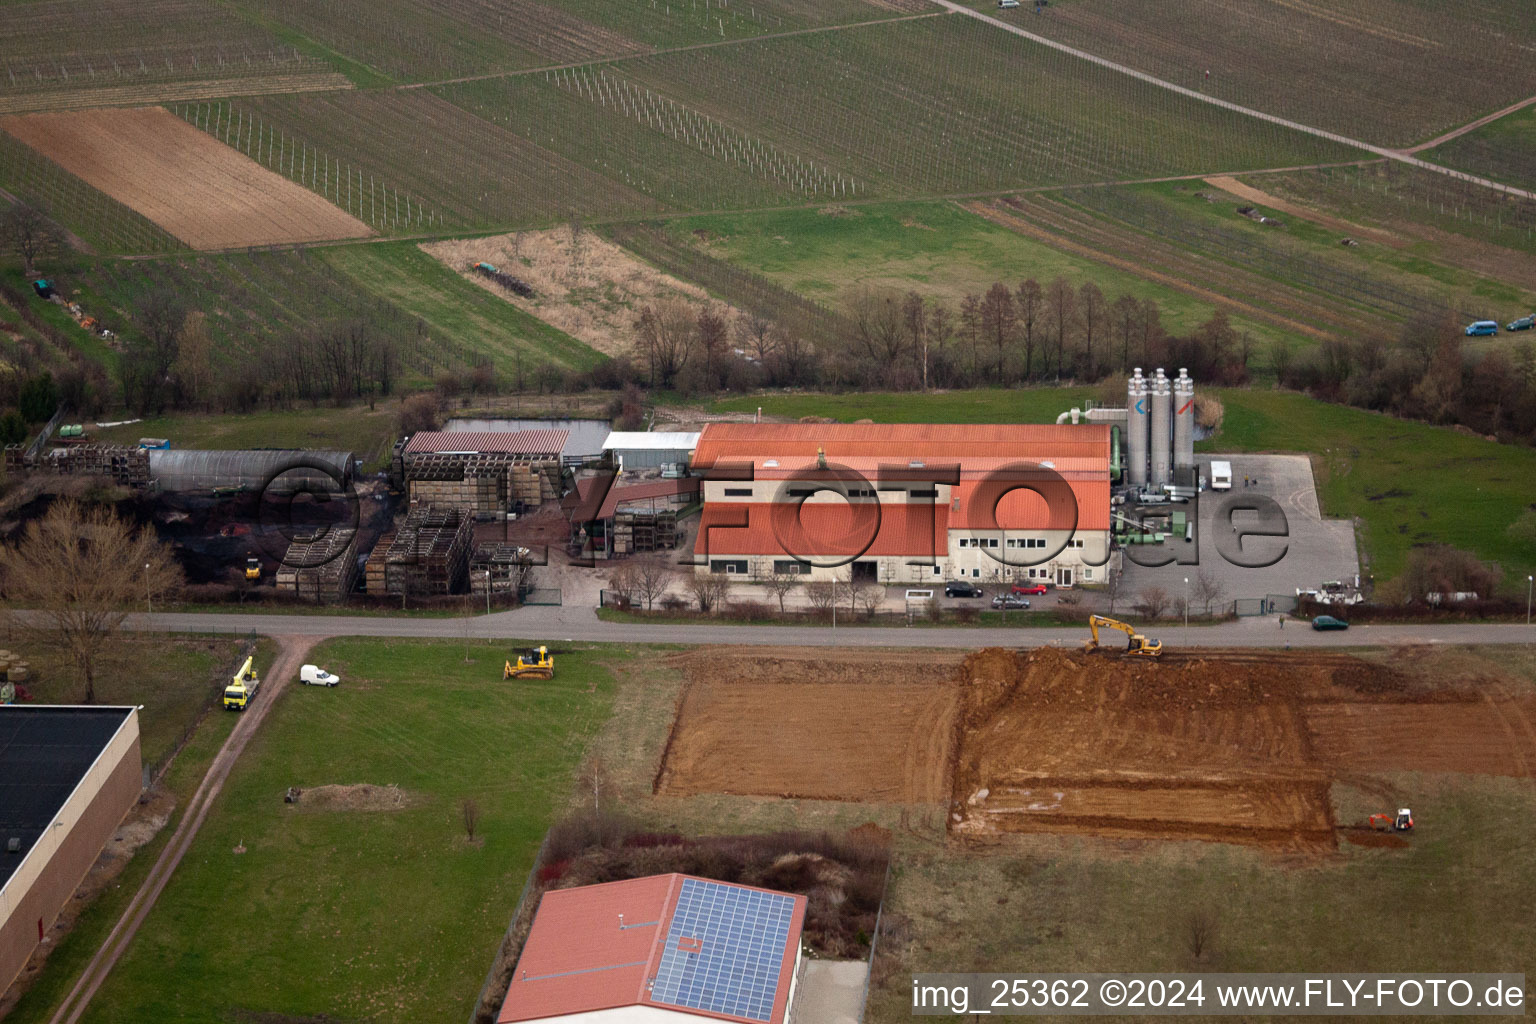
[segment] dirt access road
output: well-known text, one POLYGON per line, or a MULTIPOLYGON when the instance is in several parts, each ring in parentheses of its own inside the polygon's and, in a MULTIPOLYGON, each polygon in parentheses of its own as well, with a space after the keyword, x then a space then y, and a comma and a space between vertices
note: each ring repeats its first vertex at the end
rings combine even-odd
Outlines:
POLYGON ((298 670, 318 637, 277 637, 279 652, 273 665, 265 672, 264 685, 253 704, 242 715, 212 762, 205 776, 186 807, 174 834, 103 944, 52 1017, 49 1024, 75 1024, 84 1013, 95 993, 124 953, 192 843, 241 753, 298 670))

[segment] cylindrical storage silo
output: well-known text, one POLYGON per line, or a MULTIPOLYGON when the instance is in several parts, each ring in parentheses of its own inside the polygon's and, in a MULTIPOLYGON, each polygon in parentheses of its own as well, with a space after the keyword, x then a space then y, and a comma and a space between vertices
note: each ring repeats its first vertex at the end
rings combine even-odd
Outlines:
POLYGON ((1155 491, 1171 482, 1171 399, 1170 383, 1160 368, 1150 383, 1150 484, 1155 491))
POLYGON ((1176 478, 1181 482, 1185 481, 1194 464, 1193 444, 1194 440, 1194 392, 1193 381, 1182 367, 1173 386, 1173 464, 1176 478))
POLYGON ((1148 475, 1148 446, 1149 400, 1140 368, 1135 368, 1133 377, 1128 381, 1127 400, 1127 430, 1126 443, 1127 475, 1128 481, 1132 486, 1141 487, 1146 484, 1148 475))

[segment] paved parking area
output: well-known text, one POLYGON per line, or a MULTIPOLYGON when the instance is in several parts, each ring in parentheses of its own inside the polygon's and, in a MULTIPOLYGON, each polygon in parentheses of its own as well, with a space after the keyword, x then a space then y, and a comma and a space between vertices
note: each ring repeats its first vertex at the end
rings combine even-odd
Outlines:
POLYGON ((792 1015, 792 1024, 858 1024, 863 1006, 864 985, 869 965, 863 961, 839 961, 805 960, 802 964, 792 1015))
POLYGON ((1295 455, 1200 456, 1201 473, 1208 477, 1212 458, 1231 462, 1234 486, 1230 492, 1203 492, 1194 503, 1171 506, 1198 512, 1196 540, 1170 539, 1161 545, 1128 547, 1120 590, 1127 605, 1145 588, 1159 585, 1176 600, 1182 595, 1185 576, 1192 581, 1201 569, 1216 575, 1225 588, 1225 602, 1238 598, 1260 598, 1270 594, 1293 595, 1296 589, 1314 587, 1325 580, 1350 580, 1360 569, 1353 524, 1347 520, 1325 520, 1321 514, 1309 458, 1295 455), (1284 537, 1239 537, 1239 533, 1261 525, 1264 512, 1241 509, 1256 497, 1272 499, 1283 518, 1284 537), (1155 561, 1176 555, 1178 562, 1153 568, 1132 560, 1155 561), (1233 561, 1260 563, 1244 566, 1233 561))

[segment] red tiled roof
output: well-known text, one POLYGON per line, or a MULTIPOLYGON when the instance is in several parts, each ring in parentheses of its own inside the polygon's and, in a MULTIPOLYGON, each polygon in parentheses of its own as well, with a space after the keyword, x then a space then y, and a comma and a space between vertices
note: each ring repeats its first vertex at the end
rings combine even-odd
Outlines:
POLYGON ((435 453, 505 453, 510 454, 559 456, 568 439, 570 431, 557 429, 526 429, 511 432, 431 431, 419 431, 413 435, 404 450, 404 454, 435 453))
MULTIPOLYGON (((506 1024, 642 1004, 718 1020, 737 1021, 746 1019, 649 1000, 649 984, 657 969, 685 875, 674 873, 544 893, 498 1017, 498 1024, 506 1024)), ((783 1024, 806 905, 804 897, 795 896, 796 907, 770 1024, 783 1024)))
POLYGON ((666 479, 629 484, 616 483, 608 489, 600 507, 595 509, 599 478, 589 477, 576 481, 577 502, 571 504, 571 519, 575 522, 584 522, 594 519, 606 519, 613 516, 619 504, 699 492, 700 480, 696 477, 666 479))
POLYGON ((704 426, 692 463, 695 469, 740 461, 814 459, 821 448, 829 462, 847 463, 849 459, 872 458, 894 463, 931 459, 951 462, 990 458, 1011 461, 1036 461, 1078 457, 1097 459, 1107 468, 1110 449, 1110 428, 1099 424, 813 424, 713 423, 704 426))
POLYGON ((877 556, 946 557, 950 508, 928 504, 883 504, 810 501, 803 503, 711 503, 704 508, 695 541, 695 554, 719 557, 734 555, 795 555, 812 560, 860 556, 877 556))

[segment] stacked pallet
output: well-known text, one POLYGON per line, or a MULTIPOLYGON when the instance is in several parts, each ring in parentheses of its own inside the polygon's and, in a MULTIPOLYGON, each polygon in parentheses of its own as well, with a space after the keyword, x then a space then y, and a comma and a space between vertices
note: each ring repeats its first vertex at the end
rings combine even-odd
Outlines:
POLYGON ((80 444, 51 449, 30 459, 20 445, 7 446, 5 450, 5 466, 8 473, 29 470, 44 471, 68 475, 86 475, 110 477, 116 483, 134 486, 146 486, 150 479, 148 451, 135 446, 96 444, 80 444))
POLYGON ((387 593, 386 584, 385 559, 397 535, 393 530, 382 535, 367 559, 364 568, 364 583, 366 592, 371 595, 381 595, 387 593))
POLYGON ((612 552, 616 556, 672 549, 676 547, 676 512, 671 510, 655 512, 618 511, 614 518, 612 552))
POLYGON ((290 545, 276 576, 277 589, 311 597, 316 600, 343 599, 350 593, 356 581, 357 569, 356 559, 357 531, 352 528, 322 530, 312 534, 296 536, 290 545))
MULTIPOLYGON (((410 511, 404 523, 396 532, 382 560, 383 592, 388 594, 441 595, 464 592, 468 572, 468 558, 473 536, 473 516, 464 509, 447 506, 418 506, 410 511)), ((374 573, 373 563, 379 558, 377 549, 369 560, 368 580, 371 592, 374 573)))
POLYGON ((520 504, 526 508, 532 508, 559 498, 558 483, 560 477, 558 464, 554 462, 522 463, 511 465, 508 480, 508 508, 520 504))
POLYGON ((456 480, 412 480, 409 485, 409 498, 412 503, 445 505, 466 508, 476 512, 493 512, 504 511, 506 507, 504 498, 507 488, 504 472, 480 470, 456 480))
POLYGON ((531 569, 529 548, 498 542, 487 542, 477 546, 470 561, 469 576, 471 592, 482 595, 488 591, 494 594, 516 594, 530 579, 531 569))

